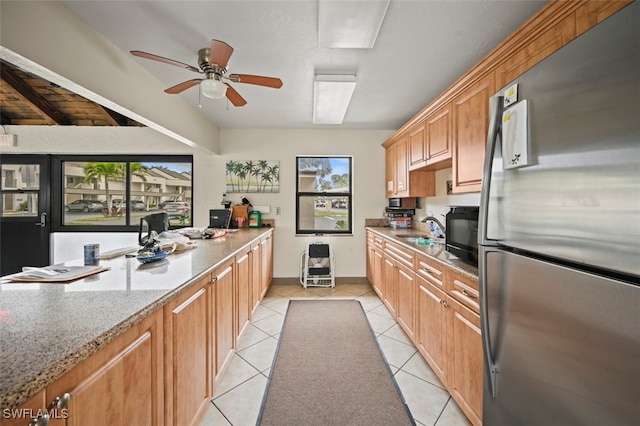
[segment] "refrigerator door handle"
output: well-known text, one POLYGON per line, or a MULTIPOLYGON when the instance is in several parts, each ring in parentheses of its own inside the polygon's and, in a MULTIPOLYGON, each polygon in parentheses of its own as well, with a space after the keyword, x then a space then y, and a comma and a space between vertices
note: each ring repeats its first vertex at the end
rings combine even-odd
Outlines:
POLYGON ((494 95, 489 99, 490 117, 489 126, 484 163, 482 184, 480 204, 478 241, 480 245, 486 245, 491 243, 487 239, 488 207, 493 159, 500 129, 500 125, 502 117, 502 112, 503 96, 494 95))
POLYGON ((481 333, 484 357, 485 378, 488 380, 487 386, 493 398, 497 397, 497 382, 498 368, 493 355, 492 350, 490 334, 488 308, 488 300, 487 270, 486 266, 488 252, 493 250, 489 248, 481 247, 479 259, 479 273, 480 309, 481 333))

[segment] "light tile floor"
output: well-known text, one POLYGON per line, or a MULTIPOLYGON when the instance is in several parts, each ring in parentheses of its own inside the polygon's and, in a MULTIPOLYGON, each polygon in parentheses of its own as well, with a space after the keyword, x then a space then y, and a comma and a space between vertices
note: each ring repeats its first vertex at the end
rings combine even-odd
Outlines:
POLYGON ((326 298, 355 299, 361 302, 384 355, 417 425, 434 426, 469 426, 469 422, 436 376, 369 285, 363 284, 340 284, 333 289, 313 287, 306 289, 299 285, 273 285, 257 310, 251 324, 239 343, 236 353, 228 369, 218 385, 213 399, 201 421, 199 426, 252 426, 256 423, 289 300, 305 298, 326 298))

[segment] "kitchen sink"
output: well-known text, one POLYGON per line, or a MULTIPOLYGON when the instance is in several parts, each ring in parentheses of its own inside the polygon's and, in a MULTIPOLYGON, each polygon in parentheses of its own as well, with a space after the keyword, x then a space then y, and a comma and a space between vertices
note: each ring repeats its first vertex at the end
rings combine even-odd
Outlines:
POLYGON ((395 237, 405 240, 406 242, 421 245, 430 245, 432 244, 437 245, 441 245, 445 242, 440 240, 430 238, 430 235, 420 234, 404 234, 402 235, 396 235, 395 237))

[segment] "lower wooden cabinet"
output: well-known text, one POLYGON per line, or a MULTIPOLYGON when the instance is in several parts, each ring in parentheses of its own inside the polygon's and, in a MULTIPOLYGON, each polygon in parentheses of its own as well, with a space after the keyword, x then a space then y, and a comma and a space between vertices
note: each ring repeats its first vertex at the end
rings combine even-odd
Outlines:
POLYGON ((261 274, 261 300, 266 295, 273 277, 273 230, 261 239, 261 259, 262 263, 260 268, 261 274))
POLYGON ((13 411, 14 415, 0 415, 0 426, 27 425, 38 414, 51 413, 49 425, 108 426, 119 425, 154 426, 173 425, 178 426, 198 424, 215 390, 215 385, 233 358, 237 338, 247 326, 252 312, 260 303, 272 280, 273 240, 271 231, 206 275, 190 285, 182 292, 45 388, 13 411))
POLYGON ((260 243, 258 242, 251 245, 250 257, 251 269, 250 273, 251 277, 251 318, 259 305, 262 296, 261 287, 261 275, 260 271, 262 262, 261 257, 260 243))
POLYGON ((378 256, 374 238, 367 238, 369 262, 367 276, 373 278, 372 285, 390 312, 418 349, 420 353, 474 426, 482 425, 483 355, 480 328, 478 293, 478 283, 423 254, 406 249, 392 240, 375 235, 379 239, 384 250, 378 256), (381 285, 376 289, 376 275, 380 276, 381 285), (413 257, 412 268, 405 262, 413 257), (379 263, 382 272, 378 274, 375 269, 379 263))
MULTIPOLYGON (((50 410, 50 405, 46 401, 44 388, 35 395, 16 409, 5 409, 0 412, 0 426, 28 426, 32 420, 38 420, 43 421, 44 417, 49 417, 50 410)), ((59 411, 60 416, 64 416, 66 412, 59 411)), ((55 415, 58 410, 52 410, 51 414, 55 415)))
POLYGON ((236 347, 238 341, 246 330, 250 322, 251 316, 251 282, 251 261, 250 257, 251 249, 252 248, 248 247, 235 257, 235 295, 236 299, 235 326, 235 331, 236 347))
POLYGON ((67 407, 57 410, 57 415, 51 417, 49 425, 103 425, 108 426, 120 424, 153 425, 164 425, 163 334, 163 313, 160 309, 74 368, 46 388, 46 398, 49 403, 57 398, 63 399, 70 397, 67 407))
POLYGON ((166 355, 165 360, 165 369, 166 415, 167 425, 188 425, 198 418, 206 408, 211 390, 210 372, 211 364, 211 354, 209 342, 209 328, 210 324, 207 320, 209 311, 209 288, 211 279, 207 276, 175 299, 166 304, 164 308, 165 340, 166 355))
POLYGON ((447 324, 447 310, 443 303, 446 299, 445 293, 422 278, 418 276, 417 280, 419 285, 417 314, 418 320, 418 329, 415 342, 418 349, 421 354, 430 366, 436 375, 445 386, 447 385, 447 339, 448 335, 447 324))
POLYGON ((447 388, 454 399, 474 426, 482 425, 482 398, 483 376, 483 357, 479 314, 470 310, 451 297, 447 297, 449 316, 448 336, 449 340, 447 382, 447 388))
POLYGON ((213 272, 213 282, 215 310, 216 360, 215 364, 216 368, 214 379, 217 380, 224 372, 233 357, 235 344, 234 323, 234 279, 233 269, 234 261, 230 260, 213 272))
POLYGON ((396 277, 397 283, 397 321, 411 340, 415 342, 416 314, 416 309, 417 287, 416 275, 414 271, 402 265, 398 265, 396 277))

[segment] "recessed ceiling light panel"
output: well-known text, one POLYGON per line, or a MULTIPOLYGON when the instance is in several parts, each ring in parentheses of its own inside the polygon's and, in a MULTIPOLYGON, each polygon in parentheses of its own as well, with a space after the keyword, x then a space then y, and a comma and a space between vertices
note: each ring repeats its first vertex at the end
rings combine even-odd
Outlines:
POLYGON ((322 48, 373 48, 390 2, 389 0, 348 1, 319 0, 319 7, 318 46, 322 48))
POLYGON ((342 123, 347 110, 356 85, 356 75, 317 75, 314 80, 314 95, 313 124, 340 124, 342 123))

